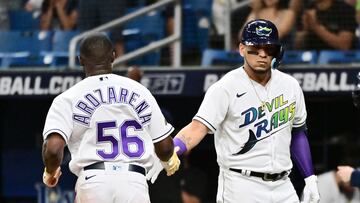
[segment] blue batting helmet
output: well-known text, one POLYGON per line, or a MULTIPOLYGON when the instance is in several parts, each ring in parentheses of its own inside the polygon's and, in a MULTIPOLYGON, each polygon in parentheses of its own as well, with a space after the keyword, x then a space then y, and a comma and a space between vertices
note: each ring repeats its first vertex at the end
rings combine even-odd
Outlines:
POLYGON ((271 22, 267 20, 259 19, 258 20, 254 20, 247 23, 244 28, 242 34, 241 39, 241 43, 242 43, 246 45, 264 45, 269 44, 280 45, 278 37, 278 31, 275 25, 271 22))
POLYGON ((278 66, 281 61, 283 54, 283 49, 279 40, 278 33, 278 31, 275 25, 270 21, 262 19, 257 19, 249 22, 244 26, 241 37, 241 43, 245 45, 274 45, 278 47, 278 52, 274 57, 274 58, 272 62, 272 67, 275 68, 278 66))

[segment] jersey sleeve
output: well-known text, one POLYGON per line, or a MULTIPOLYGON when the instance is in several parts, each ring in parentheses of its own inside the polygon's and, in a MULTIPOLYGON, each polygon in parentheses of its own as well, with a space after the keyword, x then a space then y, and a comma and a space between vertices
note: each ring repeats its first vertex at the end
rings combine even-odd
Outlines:
POLYGON ((153 141, 153 143, 156 143, 164 139, 170 135, 173 131, 174 130, 173 126, 169 123, 167 121, 162 113, 160 108, 157 102, 154 97, 150 94, 150 105, 152 110, 151 114, 151 120, 149 126, 150 135, 153 141))
POLYGON ((306 130, 306 121, 307 115, 305 101, 303 92, 299 84, 297 84, 296 87, 296 99, 295 116, 293 122, 293 130, 306 130))
POLYGON ((200 121, 202 123, 210 129, 210 133, 215 133, 221 123, 224 119, 227 113, 229 104, 229 97, 226 91, 222 86, 217 83, 210 87, 206 93, 201 105, 197 113, 194 117, 193 119, 196 120, 200 121))
POLYGON ((61 135, 64 139, 67 144, 73 129, 72 114, 72 112, 71 103, 66 101, 64 100, 66 99, 58 98, 59 97, 55 98, 49 110, 46 118, 45 125, 43 131, 43 135, 44 141, 50 133, 57 133, 61 135))

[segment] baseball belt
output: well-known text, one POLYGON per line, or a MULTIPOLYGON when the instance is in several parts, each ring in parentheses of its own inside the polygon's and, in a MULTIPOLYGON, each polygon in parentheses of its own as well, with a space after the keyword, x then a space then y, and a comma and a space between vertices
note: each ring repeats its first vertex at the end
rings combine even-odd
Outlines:
POLYGON ((275 174, 266 173, 256 172, 247 170, 239 169, 230 168, 229 170, 239 173, 244 174, 242 175, 257 177, 262 178, 262 180, 267 181, 276 181, 282 179, 290 173, 289 171, 284 171, 280 173, 273 173, 275 174))
MULTIPOLYGON (((145 168, 142 167, 137 165, 132 164, 128 164, 128 169, 126 170, 139 173, 145 176, 146 175, 146 171, 145 168)), ((105 166, 104 162, 98 162, 94 163, 84 167, 84 171, 87 170, 96 169, 101 170, 105 170, 105 166)))

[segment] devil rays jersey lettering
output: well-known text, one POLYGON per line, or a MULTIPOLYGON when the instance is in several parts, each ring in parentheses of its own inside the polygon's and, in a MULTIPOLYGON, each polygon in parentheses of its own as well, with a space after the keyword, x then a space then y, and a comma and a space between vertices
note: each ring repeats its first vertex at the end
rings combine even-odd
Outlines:
POLYGON ((46 120, 43 134, 44 140, 50 134, 54 132, 59 133, 64 139, 72 155, 72 159, 69 164, 70 169, 74 174, 78 175, 82 168, 95 162, 103 161, 133 163, 142 166, 148 170, 152 165, 154 157, 154 148, 153 143, 158 142, 169 136, 173 129, 170 123, 163 122, 165 119, 155 99, 147 89, 139 83, 127 78, 113 74, 107 74, 88 77, 81 81, 65 92, 55 98, 49 110, 46 120))
POLYGON ((297 81, 292 77, 275 69, 271 71, 271 78, 265 87, 252 80, 253 85, 242 67, 229 72, 220 80, 209 88, 201 105, 198 112, 193 119, 200 121, 210 129, 210 133, 214 133, 215 145, 219 166, 225 168, 239 168, 248 170, 274 173, 292 169, 292 164, 290 157, 291 131, 295 128, 304 128, 307 115, 303 93, 297 81))

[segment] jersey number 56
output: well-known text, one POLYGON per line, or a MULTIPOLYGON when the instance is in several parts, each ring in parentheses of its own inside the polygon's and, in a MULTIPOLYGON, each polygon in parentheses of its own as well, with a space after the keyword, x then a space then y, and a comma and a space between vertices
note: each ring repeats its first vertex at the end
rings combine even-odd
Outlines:
POLYGON ((128 128, 133 128, 136 130, 141 130, 142 126, 135 120, 127 120, 120 125, 118 129, 121 140, 121 144, 119 142, 114 135, 109 134, 105 134, 105 129, 111 129, 118 128, 115 121, 97 123, 97 143, 109 142, 112 148, 111 152, 106 152, 103 150, 97 150, 98 155, 105 159, 112 159, 116 158, 119 154, 119 145, 121 145, 122 150, 124 154, 131 158, 138 158, 143 154, 144 150, 144 145, 143 140, 136 136, 132 135, 133 136, 128 136, 127 131, 128 128))

